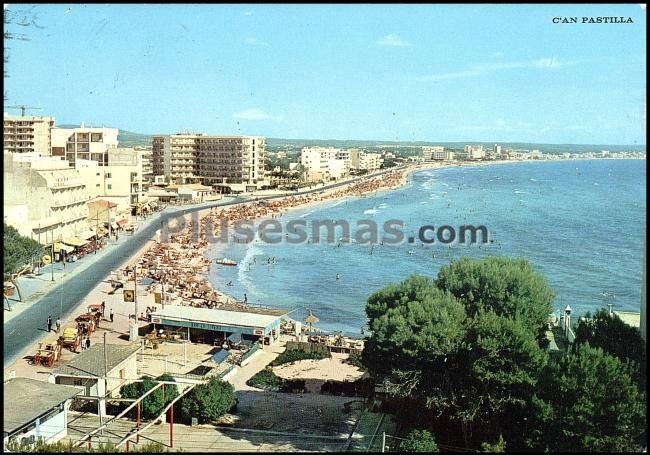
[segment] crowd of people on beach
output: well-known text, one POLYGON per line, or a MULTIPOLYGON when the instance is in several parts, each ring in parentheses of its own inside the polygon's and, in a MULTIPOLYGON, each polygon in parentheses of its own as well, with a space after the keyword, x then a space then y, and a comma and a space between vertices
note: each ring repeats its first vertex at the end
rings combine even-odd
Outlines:
MULTIPOLYGON (((253 201, 224 208, 213 208, 199 219, 198 239, 192 221, 188 221, 180 233, 170 234, 167 242, 157 242, 144 252, 137 262, 138 277, 147 277, 153 279, 152 290, 158 289, 161 293, 161 298, 167 301, 180 300, 180 304, 198 307, 232 310, 252 310, 247 301, 239 301, 215 290, 206 279, 206 275, 212 268, 214 262, 205 256, 209 243, 206 229, 212 229, 211 235, 219 237, 221 228, 221 219, 232 225, 238 221, 281 217, 286 210, 306 204, 344 197, 356 196, 396 187, 404 182, 406 170, 391 172, 348 185, 340 189, 270 200, 253 201)), ((123 280, 132 280, 133 269, 127 269, 123 275, 123 280)))

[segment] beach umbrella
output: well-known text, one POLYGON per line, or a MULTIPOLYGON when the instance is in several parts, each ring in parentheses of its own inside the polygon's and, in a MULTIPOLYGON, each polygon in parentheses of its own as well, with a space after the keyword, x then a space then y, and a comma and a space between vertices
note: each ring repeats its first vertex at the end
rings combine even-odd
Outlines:
POLYGON ((312 332, 312 324, 319 322, 319 319, 315 316, 313 314, 310 308, 309 310, 309 317, 308 315, 305 319, 305 322, 309 324, 310 328, 310 332, 312 332))

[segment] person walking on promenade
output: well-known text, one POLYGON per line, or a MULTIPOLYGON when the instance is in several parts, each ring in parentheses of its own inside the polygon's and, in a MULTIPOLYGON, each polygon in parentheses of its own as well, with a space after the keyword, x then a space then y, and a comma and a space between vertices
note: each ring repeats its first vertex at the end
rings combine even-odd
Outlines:
POLYGON ((86 339, 85 335, 82 335, 81 340, 80 346, 82 351, 85 350, 85 339, 86 339))
POLYGON ((86 349, 90 349, 90 337, 87 337, 86 340, 86 349))
POLYGON ((51 315, 49 315, 47 320, 47 324, 48 332, 51 332, 52 326, 52 319, 51 315))
POLYGON ((110 310, 110 322, 113 323, 114 321, 114 313, 112 307, 110 310))
POLYGON ((102 319, 105 315, 105 301, 102 301, 101 305, 102 313, 102 319))
POLYGON ((58 317, 55 324, 56 328, 56 333, 59 333, 60 331, 61 326, 61 322, 59 318, 58 317))

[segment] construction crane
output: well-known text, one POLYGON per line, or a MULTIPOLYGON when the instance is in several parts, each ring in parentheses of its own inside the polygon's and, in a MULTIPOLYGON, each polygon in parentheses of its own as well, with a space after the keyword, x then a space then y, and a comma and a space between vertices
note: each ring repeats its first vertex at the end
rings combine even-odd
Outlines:
POLYGON ((43 109, 39 107, 35 107, 24 105, 16 105, 14 106, 6 106, 7 108, 16 109, 21 109, 21 116, 25 117, 25 111, 29 109, 30 110, 41 110, 43 109))

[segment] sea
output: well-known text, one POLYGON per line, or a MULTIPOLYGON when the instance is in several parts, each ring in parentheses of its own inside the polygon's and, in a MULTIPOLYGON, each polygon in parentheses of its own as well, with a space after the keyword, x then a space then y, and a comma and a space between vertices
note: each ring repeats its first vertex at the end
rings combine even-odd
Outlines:
MULTIPOLYGON (((278 218, 284 228, 277 244, 262 242, 257 235, 255 242, 216 244, 208 251, 208 258, 227 257, 237 261, 237 267, 213 266, 208 280, 219 290, 254 305, 286 309, 294 320, 304 320, 310 309, 319 320, 315 326, 327 331, 339 331, 353 336, 367 330, 365 307, 369 295, 391 283, 396 283, 414 274, 435 277, 441 267, 463 256, 478 258, 489 256, 525 257, 546 278, 556 294, 554 305, 556 316, 569 304, 577 316, 612 304, 614 310, 639 311, 646 218, 646 160, 604 159, 530 162, 450 167, 412 172, 407 186, 357 197, 330 201, 291 210, 278 218), (420 226, 450 226, 458 236, 463 225, 486 226, 488 233, 487 243, 435 242, 428 245, 417 240, 420 226), (323 240, 325 229, 321 230, 321 242, 313 242, 312 223, 317 220, 347 220, 351 227, 350 240, 337 230, 337 241, 330 244, 323 240), (404 237, 416 237, 414 244, 405 241, 397 245, 381 244, 383 223, 388 220, 402 220, 404 237), (362 220, 371 220, 378 224, 378 243, 374 245, 354 241, 362 220), (293 220, 306 221, 309 243, 288 243, 286 223, 293 220)), ((442 238, 448 242, 449 228, 442 238)))

